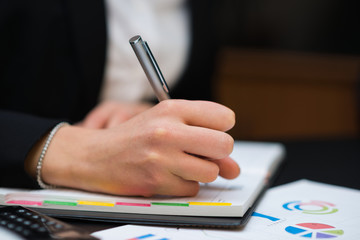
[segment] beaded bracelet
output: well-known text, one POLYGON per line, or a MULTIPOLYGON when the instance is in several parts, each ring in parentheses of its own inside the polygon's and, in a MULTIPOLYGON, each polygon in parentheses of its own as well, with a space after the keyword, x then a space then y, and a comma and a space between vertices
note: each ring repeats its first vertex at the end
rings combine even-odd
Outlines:
POLYGON ((59 129, 63 126, 69 124, 66 122, 60 122, 52 129, 47 138, 44 146, 41 153, 37 163, 36 174, 37 183, 41 188, 48 189, 56 188, 57 187, 53 185, 49 185, 43 182, 41 176, 41 171, 43 163, 43 160, 46 153, 49 145, 54 136, 59 129))

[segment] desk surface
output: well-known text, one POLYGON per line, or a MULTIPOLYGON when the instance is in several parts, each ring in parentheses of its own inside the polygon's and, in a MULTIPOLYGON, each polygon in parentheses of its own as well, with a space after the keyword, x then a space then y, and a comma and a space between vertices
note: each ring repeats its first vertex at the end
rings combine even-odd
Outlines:
MULTIPOLYGON (((274 183, 273 186, 275 186, 291 182, 304 178, 315 181, 353 188, 360 190, 360 176, 359 172, 360 160, 360 140, 328 140, 326 141, 318 141, 290 142, 284 143, 287 152, 286 159, 284 166, 274 183)), ((66 220, 66 222, 82 227, 90 232, 96 231, 118 226, 120 224, 95 222, 87 222, 70 220, 66 220)))
POLYGON ((287 153, 286 161, 283 168, 274 184, 275 186, 294 181, 304 178, 315 181, 342 186, 358 189, 360 190, 360 176, 359 172, 360 160, 360 139, 354 140, 337 140, 317 141, 295 142, 284 143, 286 147, 287 153))

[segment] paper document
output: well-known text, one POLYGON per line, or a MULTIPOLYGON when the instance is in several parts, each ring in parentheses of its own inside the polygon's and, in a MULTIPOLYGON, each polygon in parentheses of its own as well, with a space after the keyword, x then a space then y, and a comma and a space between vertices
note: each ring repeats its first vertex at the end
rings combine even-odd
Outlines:
POLYGON ((302 180, 292 183, 276 187, 267 191, 264 197, 246 226, 241 228, 232 230, 200 229, 195 229, 155 227, 149 227, 133 225, 128 225, 97 232, 92 234, 104 240, 110 240, 114 239, 121 240, 139 239, 148 240, 181 240, 185 239, 210 240, 216 239, 223 240, 266 240, 270 239, 285 240, 291 239, 296 240, 316 239, 320 240, 327 239, 336 239, 356 240, 360 239, 360 191, 306 180, 302 180))

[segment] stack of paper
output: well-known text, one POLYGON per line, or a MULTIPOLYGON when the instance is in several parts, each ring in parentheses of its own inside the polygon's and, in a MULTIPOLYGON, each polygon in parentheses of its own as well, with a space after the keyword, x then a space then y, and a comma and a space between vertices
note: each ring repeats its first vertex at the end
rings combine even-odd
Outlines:
POLYGON ((333 239, 360 240, 360 191, 346 188, 340 187, 304 180, 301 180, 296 182, 273 188, 267 192, 263 199, 246 226, 242 228, 231 230, 171 228, 151 227, 128 225, 94 233, 93 235, 105 240, 110 240, 114 239, 123 240, 137 239, 152 240, 160 239, 165 240, 178 240, 182 239, 195 240, 211 240, 215 239, 226 240, 262 240, 275 239, 280 240, 333 239))

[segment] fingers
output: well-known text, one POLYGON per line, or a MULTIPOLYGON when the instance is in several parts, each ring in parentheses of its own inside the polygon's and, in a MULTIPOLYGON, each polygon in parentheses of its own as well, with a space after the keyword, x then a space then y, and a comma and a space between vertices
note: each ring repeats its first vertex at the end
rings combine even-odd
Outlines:
MULTIPOLYGON (((157 189, 156 194, 164 195, 179 196, 195 196, 198 192, 200 188, 199 183, 195 181, 191 181, 185 180, 174 175, 173 176, 171 180, 171 184, 167 184, 163 185, 157 189)), ((150 194, 148 195, 144 195, 147 196, 151 196, 155 194, 150 194)))
POLYGON ((234 139, 228 134, 220 131, 198 127, 188 126, 184 126, 184 130, 174 133, 175 141, 177 140, 179 148, 183 150, 184 152, 196 155, 202 156, 209 159, 221 159, 226 157, 230 155, 233 150, 234 143, 234 139))
POLYGON ((232 159, 229 157, 227 157, 222 159, 212 160, 212 161, 218 165, 219 169, 219 175, 224 178, 229 179, 233 179, 239 176, 240 172, 240 168, 236 162, 232 159))
POLYGON ((204 159, 191 155, 184 153, 181 157, 181 161, 178 161, 176 165, 171 168, 173 168, 172 173, 186 180, 196 181, 206 183, 210 182, 215 181, 218 176, 228 179, 233 179, 239 176, 240 172, 240 169, 237 163, 230 157, 226 157, 222 159, 210 160, 204 159))
MULTIPOLYGON (((161 194, 177 196, 193 196, 197 194, 199 190, 199 182, 207 183, 215 180, 218 175, 228 179, 232 179, 236 178, 240 174, 240 170, 237 164, 230 158, 223 158, 225 159, 211 161, 198 158, 194 156, 188 155, 184 153, 184 156, 181 156, 182 161, 178 164, 176 166, 172 172, 173 175, 171 176, 162 184, 154 192, 161 194)), ((150 193, 151 194, 144 194, 148 196, 154 195, 150 193)))
POLYGON ((219 166, 215 163, 186 153, 182 153, 179 158, 182 160, 176 161, 172 163, 171 170, 172 168, 172 173, 182 178, 182 179, 200 182, 206 183, 214 181, 217 177, 219 173, 219 166))
POLYGON ((159 103, 159 108, 161 112, 170 113, 176 116, 184 122, 185 124, 218 130, 222 131, 226 131, 230 129, 234 126, 235 122, 235 115, 233 111, 226 107, 217 103, 205 101, 198 101, 176 100, 167 100, 159 103))
POLYGON ((127 103, 123 103, 108 101, 110 102, 105 102, 100 104, 89 113, 85 118, 83 122, 78 125, 80 126, 90 128, 111 128, 116 126, 126 121, 136 115, 150 108, 152 106, 149 104, 145 104, 141 103, 137 104, 127 103))
POLYGON ((107 106, 103 107, 105 105, 100 105, 94 109, 86 116, 81 125, 82 127, 91 128, 104 128, 106 125, 109 118, 109 114, 110 116, 112 112, 112 108, 107 106))
POLYGON ((215 180, 218 175, 228 179, 236 178, 240 172, 239 166, 229 156, 233 150, 234 140, 229 134, 222 132, 234 126, 235 117, 232 111, 220 105, 209 102, 195 101, 173 100, 175 101, 165 101, 162 111, 168 111, 182 119, 184 124, 176 126, 162 122, 162 126, 157 129, 160 131, 154 131, 155 138, 151 138, 152 142, 160 146, 167 146, 170 142, 177 149, 183 151, 184 155, 178 166, 174 171, 175 174, 187 180, 203 182, 210 182, 215 180), (173 108, 177 110, 172 112, 173 108))
POLYGON ((129 118, 127 118, 123 115, 116 114, 118 115, 113 114, 114 116, 109 118, 107 121, 107 122, 105 126, 106 128, 110 128, 115 127, 127 120, 129 118))

